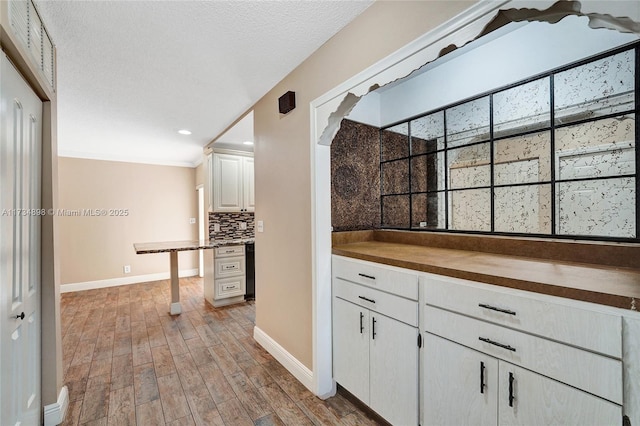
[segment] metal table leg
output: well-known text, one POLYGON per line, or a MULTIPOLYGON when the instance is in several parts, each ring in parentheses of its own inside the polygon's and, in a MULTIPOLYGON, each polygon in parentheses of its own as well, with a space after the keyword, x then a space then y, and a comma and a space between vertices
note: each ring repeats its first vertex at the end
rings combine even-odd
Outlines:
POLYGON ((171 296, 170 315, 177 315, 181 313, 181 309, 179 293, 178 266, 178 251, 172 250, 170 253, 170 264, 171 286, 171 296))

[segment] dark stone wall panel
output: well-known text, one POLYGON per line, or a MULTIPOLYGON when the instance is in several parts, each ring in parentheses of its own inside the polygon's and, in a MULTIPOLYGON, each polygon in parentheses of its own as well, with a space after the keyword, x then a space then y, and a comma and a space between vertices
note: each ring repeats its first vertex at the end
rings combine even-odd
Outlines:
POLYGON ((340 231, 370 229, 380 228, 380 152, 379 129, 375 127, 344 119, 331 145, 331 184, 332 224, 334 231, 340 231))

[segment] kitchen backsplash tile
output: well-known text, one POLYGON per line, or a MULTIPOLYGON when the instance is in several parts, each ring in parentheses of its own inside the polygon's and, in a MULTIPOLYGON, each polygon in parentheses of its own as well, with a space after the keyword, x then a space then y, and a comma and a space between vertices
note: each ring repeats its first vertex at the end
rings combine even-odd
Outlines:
POLYGON ((255 238, 255 225, 254 214, 253 212, 217 213, 209 212, 209 239, 236 239, 255 238), (245 222, 248 227, 244 230, 240 229, 240 223, 245 222), (219 223, 220 229, 217 233, 215 230, 215 225, 219 223))

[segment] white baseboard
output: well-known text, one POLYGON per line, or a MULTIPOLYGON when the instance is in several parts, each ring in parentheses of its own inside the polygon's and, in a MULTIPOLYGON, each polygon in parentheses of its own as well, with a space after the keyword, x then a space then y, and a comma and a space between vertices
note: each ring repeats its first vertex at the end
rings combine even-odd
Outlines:
MULTIPOLYGON (((117 286, 164 280, 170 279, 170 273, 168 272, 162 273, 140 275, 102 280, 65 284, 61 284, 60 291, 62 293, 86 290, 103 288, 117 286)), ((179 277, 190 277, 199 275, 199 270, 197 269, 181 270, 179 272, 179 277)))
POLYGON ((254 329, 254 339, 291 373, 295 377, 308 389, 313 393, 313 372, 292 355, 262 330, 256 326, 254 329))
POLYGON ((64 421, 69 403, 69 397, 68 388, 64 385, 61 390, 56 403, 51 404, 44 407, 44 426, 55 426, 60 424, 64 421))

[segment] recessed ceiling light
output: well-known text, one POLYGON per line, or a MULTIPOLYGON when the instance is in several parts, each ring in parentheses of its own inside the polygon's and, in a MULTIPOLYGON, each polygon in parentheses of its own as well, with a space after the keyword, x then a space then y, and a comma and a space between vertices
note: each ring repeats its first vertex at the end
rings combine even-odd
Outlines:
POLYGON ((252 145, 255 143, 251 141, 246 141, 242 143, 245 145, 252 145))
POLYGON ((184 129, 180 129, 182 130, 178 130, 178 133, 184 135, 191 135, 192 133, 191 131, 184 129))

